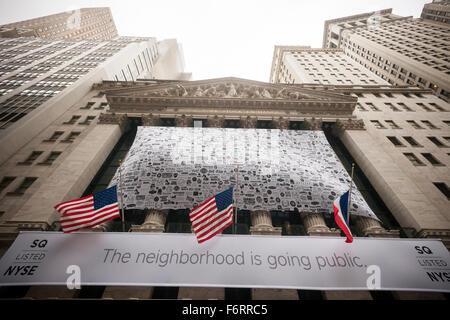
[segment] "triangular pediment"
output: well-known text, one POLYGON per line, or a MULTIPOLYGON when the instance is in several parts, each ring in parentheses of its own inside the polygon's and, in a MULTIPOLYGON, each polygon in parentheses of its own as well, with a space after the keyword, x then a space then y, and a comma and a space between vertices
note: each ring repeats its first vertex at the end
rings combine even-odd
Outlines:
POLYGON ((356 103, 356 98, 327 90, 304 88, 298 85, 286 84, 274 84, 232 77, 193 81, 175 81, 153 84, 155 83, 130 85, 125 88, 107 90, 106 94, 108 98, 135 98, 146 99, 158 98, 177 99, 181 98, 198 99, 226 99, 251 100, 313 102, 354 103, 356 103))

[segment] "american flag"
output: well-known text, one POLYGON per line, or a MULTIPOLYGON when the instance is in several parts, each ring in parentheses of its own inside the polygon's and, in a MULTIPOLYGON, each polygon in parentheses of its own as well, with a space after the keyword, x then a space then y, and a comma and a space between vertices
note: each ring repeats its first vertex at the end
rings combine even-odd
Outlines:
POLYGON ((55 208, 61 215, 60 221, 63 231, 67 233, 79 230, 79 229, 91 227, 109 220, 120 216, 118 203, 116 185, 107 189, 89 196, 61 203, 55 206, 55 208))
POLYGON ((213 237, 225 229, 232 224, 232 215, 233 211, 232 198, 232 188, 231 188, 212 197, 190 211, 190 219, 192 223, 192 227, 196 235, 198 243, 201 243, 213 237))

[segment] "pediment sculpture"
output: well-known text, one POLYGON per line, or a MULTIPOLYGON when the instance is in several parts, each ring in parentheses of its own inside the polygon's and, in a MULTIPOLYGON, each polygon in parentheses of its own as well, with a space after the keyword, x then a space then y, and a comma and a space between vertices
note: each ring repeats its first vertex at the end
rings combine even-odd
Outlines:
POLYGON ((163 96, 168 97, 194 97, 217 98, 231 98, 254 99, 283 99, 294 100, 311 99, 315 97, 298 91, 294 89, 269 87, 228 82, 228 83, 209 84, 197 85, 187 85, 177 84, 172 87, 156 90, 151 90, 143 94, 148 96, 159 97, 163 96))

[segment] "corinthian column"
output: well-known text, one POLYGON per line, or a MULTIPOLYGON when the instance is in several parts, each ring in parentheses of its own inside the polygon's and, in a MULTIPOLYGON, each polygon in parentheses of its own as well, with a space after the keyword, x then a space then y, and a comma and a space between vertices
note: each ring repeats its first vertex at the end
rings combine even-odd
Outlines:
MULTIPOLYGON (((251 219, 252 225, 250 228, 250 234, 255 235, 272 235, 281 236, 282 231, 282 227, 273 227, 272 222, 271 216, 269 211, 262 210, 259 210, 251 212, 251 219)), ((287 289, 266 289, 252 288, 252 300, 298 300, 298 295, 297 290, 287 289)))
MULTIPOLYGON (((153 293, 153 287, 147 286, 107 286, 104 291, 102 299, 150 299, 153 293)), ((161 210, 149 209, 147 215, 143 224, 139 226, 132 226, 130 229, 131 232, 164 232, 164 228, 168 212, 168 210, 161 210)))
POLYGON ((222 128, 224 127, 224 124, 225 120, 223 116, 219 116, 215 115, 207 118, 207 127, 222 128))
POLYGON ((190 116, 183 115, 176 117, 175 122, 176 126, 179 127, 193 127, 193 118, 190 116))
POLYGON ((273 122, 275 129, 286 130, 290 129, 289 128, 289 120, 285 118, 281 117, 275 119, 273 119, 273 122))
POLYGON ((148 114, 150 115, 142 115, 141 120, 142 118, 142 125, 145 126, 160 126, 161 124, 161 120, 159 116, 156 116, 152 114, 148 114))
POLYGON ((240 126, 243 128, 248 128, 248 129, 252 128, 256 128, 257 124, 257 118, 252 117, 248 116, 244 118, 241 118, 240 121, 240 126))
POLYGON ((314 117, 310 119, 305 119, 303 126, 304 126, 306 130, 315 130, 317 131, 322 130, 322 119, 315 119, 314 117))
POLYGON ((251 217, 252 225, 250 228, 250 234, 255 235, 281 235, 282 228, 278 227, 273 227, 271 217, 269 212, 264 210, 259 210, 251 212, 251 217))
POLYGON ((326 225, 325 221, 321 213, 301 212, 300 215, 307 233, 311 236, 340 236, 340 231, 335 229, 329 229, 326 225))
POLYGON ((165 230, 165 225, 168 213, 168 210, 161 210, 149 209, 147 215, 143 224, 139 226, 132 226, 131 231, 134 232, 164 232, 165 230))
POLYGON ((355 219, 356 225, 357 227, 363 235, 363 236, 368 237, 391 238, 399 238, 399 230, 389 230, 389 231, 382 227, 379 221, 371 218, 359 216, 353 216, 352 219, 355 219))

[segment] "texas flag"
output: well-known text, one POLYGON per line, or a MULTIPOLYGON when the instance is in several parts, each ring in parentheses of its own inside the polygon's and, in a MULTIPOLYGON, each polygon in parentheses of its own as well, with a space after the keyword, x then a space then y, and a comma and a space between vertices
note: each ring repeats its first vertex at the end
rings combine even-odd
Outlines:
POLYGON ((334 200, 333 204, 334 208, 334 218, 337 224, 340 228, 345 234, 347 236, 346 243, 350 243, 353 242, 353 237, 350 230, 349 226, 348 217, 348 203, 349 191, 348 191, 338 198, 334 200))

